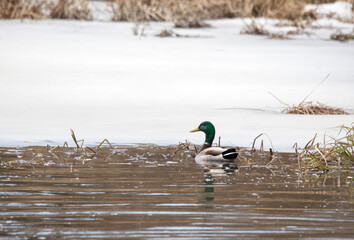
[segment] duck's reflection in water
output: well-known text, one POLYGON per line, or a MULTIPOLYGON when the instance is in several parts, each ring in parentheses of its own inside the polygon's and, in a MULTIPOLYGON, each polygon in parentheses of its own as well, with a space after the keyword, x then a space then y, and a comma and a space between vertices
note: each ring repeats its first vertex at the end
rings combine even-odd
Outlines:
POLYGON ((202 167, 203 167, 205 173, 208 173, 214 176, 219 175, 233 174, 234 173, 238 170, 238 167, 235 161, 226 162, 224 161, 200 161, 196 163, 202 167))
POLYGON ((206 174, 205 176, 205 180, 204 182, 206 186, 204 189, 204 193, 209 193, 204 197, 204 201, 213 201, 215 197, 214 196, 214 185, 213 187, 214 180, 213 176, 210 174, 206 174))
POLYGON ((237 165, 235 164, 231 166, 225 166, 224 164, 220 164, 217 166, 213 165, 208 167, 204 166, 203 173, 204 171, 204 182, 205 186, 204 190, 205 196, 203 200, 206 201, 213 201, 215 197, 214 194, 214 181, 215 181, 214 177, 219 177, 236 174, 235 173, 237 169, 237 165))

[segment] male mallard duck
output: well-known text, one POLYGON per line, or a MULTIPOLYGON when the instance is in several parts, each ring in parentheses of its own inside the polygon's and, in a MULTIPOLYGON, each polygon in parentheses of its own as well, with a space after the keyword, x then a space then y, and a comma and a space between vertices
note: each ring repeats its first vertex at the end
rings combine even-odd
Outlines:
POLYGON ((209 165, 219 165, 223 168, 230 168, 237 169, 237 164, 236 166, 235 159, 237 158, 238 154, 235 149, 229 149, 218 147, 212 147, 212 143, 214 139, 215 135, 215 128, 211 122, 205 121, 200 124, 199 127, 189 132, 195 132, 200 131, 204 132, 206 137, 204 143, 202 147, 195 158, 195 159, 198 164, 209 165))

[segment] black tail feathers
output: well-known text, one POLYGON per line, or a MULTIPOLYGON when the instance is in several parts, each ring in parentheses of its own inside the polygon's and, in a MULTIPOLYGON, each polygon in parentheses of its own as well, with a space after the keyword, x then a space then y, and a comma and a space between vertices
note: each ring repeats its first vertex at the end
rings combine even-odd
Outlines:
POLYGON ((236 149, 229 149, 223 152, 222 153, 223 158, 226 159, 233 159, 237 158, 238 154, 236 151, 236 149))

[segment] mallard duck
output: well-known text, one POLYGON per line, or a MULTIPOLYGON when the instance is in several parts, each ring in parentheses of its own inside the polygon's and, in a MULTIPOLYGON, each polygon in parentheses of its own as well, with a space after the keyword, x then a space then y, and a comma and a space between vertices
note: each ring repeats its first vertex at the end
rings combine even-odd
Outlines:
POLYGON ((197 164, 212 166, 219 166, 225 169, 226 168, 237 169, 237 164, 236 166, 235 159, 237 158, 238 154, 234 148, 229 149, 225 148, 217 147, 211 147, 215 136, 215 128, 213 124, 209 121, 205 121, 200 124, 196 129, 189 131, 194 132, 201 131, 205 133, 205 141, 202 147, 199 151, 195 158, 197 164))

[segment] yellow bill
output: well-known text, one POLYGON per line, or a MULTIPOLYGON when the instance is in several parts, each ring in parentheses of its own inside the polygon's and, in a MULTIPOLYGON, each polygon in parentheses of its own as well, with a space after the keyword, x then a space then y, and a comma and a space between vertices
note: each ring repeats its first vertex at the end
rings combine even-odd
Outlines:
POLYGON ((190 133, 200 131, 198 127, 195 129, 190 131, 190 133))

